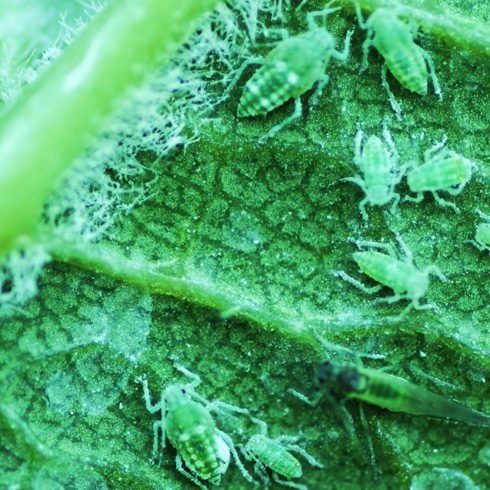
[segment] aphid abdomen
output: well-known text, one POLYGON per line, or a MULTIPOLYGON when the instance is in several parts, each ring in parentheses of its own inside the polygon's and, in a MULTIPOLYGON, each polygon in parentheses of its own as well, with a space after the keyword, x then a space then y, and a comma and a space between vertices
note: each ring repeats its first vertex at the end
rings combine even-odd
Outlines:
POLYGON ((365 252, 357 252, 353 254, 354 259, 357 263, 362 272, 363 272, 376 281, 391 288, 396 293, 404 293, 407 289, 407 278, 411 277, 414 268, 409 264, 398 260, 388 255, 374 251, 367 251, 365 252))
POLYGON ((168 438, 184 461, 187 467, 203 480, 219 481, 222 473, 221 468, 222 463, 219 458, 219 453, 216 438, 216 429, 214 421, 207 410, 199 404, 191 401, 186 405, 175 410, 170 410, 166 417, 166 432, 168 438))
POLYGON ((428 72, 427 65, 421 50, 413 40, 413 36, 408 26, 393 14, 386 15, 384 10, 381 17, 373 19, 373 26, 375 33, 373 44, 383 57, 390 71, 393 75, 404 87, 413 92, 423 95, 427 95, 428 77, 428 72))
POLYGON ((391 160, 385 146, 379 138, 375 136, 371 136, 366 143, 363 148, 361 161, 359 166, 364 176, 365 183, 368 188, 375 185, 384 184, 389 185, 391 178, 391 160))
POLYGON ((247 444, 247 449, 262 463, 276 473, 287 478, 298 478, 302 476, 302 467, 299 461, 293 456, 280 444, 260 434, 256 434, 250 438, 247 444))
POLYGON ((411 191, 413 192, 434 191, 446 189, 450 187, 464 183, 471 177, 471 162, 457 155, 438 161, 427 163, 415 168, 408 173, 407 178, 407 182, 411 191))

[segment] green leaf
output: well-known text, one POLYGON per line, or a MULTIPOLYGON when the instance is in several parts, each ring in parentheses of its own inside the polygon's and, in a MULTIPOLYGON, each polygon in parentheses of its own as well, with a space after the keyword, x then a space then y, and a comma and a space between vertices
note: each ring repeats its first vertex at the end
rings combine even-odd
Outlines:
MULTIPOLYGON (((146 410, 138 377, 146 374, 154 397, 168 384, 187 381, 175 367, 176 362, 202 377, 200 395, 246 408, 268 424, 270 436, 303 434, 300 444, 326 467, 318 470, 304 461, 301 482, 311 488, 485 488, 489 479, 488 429, 390 411, 351 400, 345 404, 354 421, 354 437, 348 433, 336 408, 325 400, 313 409, 288 393, 289 387, 313 396, 316 389, 313 379, 316 366, 326 358, 346 359, 334 346, 361 353, 382 354, 384 359, 365 359, 365 366, 377 368, 393 364, 398 375, 479 411, 490 413, 489 254, 469 244, 481 219, 476 210, 490 214, 488 129, 490 121, 488 35, 484 26, 490 14, 487 1, 413 2, 402 10, 404 19, 417 21, 423 30, 416 41, 432 55, 444 97, 412 95, 388 74, 391 89, 403 106, 403 119, 396 120, 380 80, 382 59, 373 49, 368 70, 359 75, 365 32, 357 27, 348 63, 330 63, 330 80, 316 106, 309 103, 312 91, 302 96, 304 115, 261 145, 256 140, 294 111, 293 100, 262 118, 237 119, 236 110, 243 86, 256 67, 248 67, 229 94, 225 92, 247 58, 268 53, 267 28, 287 28, 292 35, 306 30, 305 13, 322 7, 324 2, 309 2, 296 14, 287 2, 239 0, 231 7, 221 6, 182 49, 171 64, 152 74, 147 83, 127 97, 85 154, 81 155, 45 207, 33 246, 10 253, 0 276, 2 324, 0 332, 0 486, 8 488, 166 488, 194 488, 193 484, 175 470, 175 451, 167 442, 161 466, 151 463, 154 416, 146 410), (429 194, 420 204, 403 202, 393 215, 388 209, 368 206, 369 222, 363 221, 358 208, 363 191, 342 179, 358 173, 352 161, 354 138, 359 125, 367 135, 380 135, 386 120, 403 162, 421 161, 424 151, 447 134, 448 147, 476 163, 474 176, 459 196, 447 196, 461 212, 438 205, 429 194), (375 299, 332 274, 340 269, 370 285, 376 285, 356 269, 352 239, 395 242, 395 231, 403 237, 421 269, 435 263, 449 279, 448 283, 432 278, 425 301, 436 304, 437 310, 411 311, 404 319, 397 318, 407 303, 372 304, 375 299), (36 276, 47 261, 34 298, 36 276), (368 432, 363 429, 359 408, 366 414, 368 432), (370 457, 368 438, 372 439, 375 462, 370 457)), ((357 24, 351 2, 340 2, 343 10, 328 17, 328 27, 341 47, 347 30, 357 24)), ((246 417, 215 417, 219 427, 242 445, 256 430, 246 417)), ((232 462, 221 485, 232 490, 251 487, 232 462)), ((374 0, 360 2, 367 13, 380 5, 374 0)), ((404 182, 397 189, 404 197, 409 191, 404 182)))

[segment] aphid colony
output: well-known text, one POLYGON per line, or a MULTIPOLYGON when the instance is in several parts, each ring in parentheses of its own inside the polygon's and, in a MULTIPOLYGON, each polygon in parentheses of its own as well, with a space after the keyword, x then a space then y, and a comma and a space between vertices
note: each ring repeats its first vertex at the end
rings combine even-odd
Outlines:
MULTIPOLYGON (((245 66, 252 62, 263 64, 245 84, 237 110, 237 117, 252 117, 264 115, 277 108, 292 98, 296 100, 293 114, 271 129, 260 141, 271 137, 288 124, 301 116, 302 110, 300 97, 318 81, 318 86, 311 100, 315 101, 321 93, 329 78, 325 71, 331 58, 344 62, 348 59, 352 30, 347 33, 343 51, 336 51, 334 37, 328 32, 325 25, 320 27, 316 25, 315 19, 322 16, 325 20, 329 13, 337 11, 340 7, 328 8, 335 2, 333 0, 326 5, 325 9, 307 14, 308 31, 289 37, 288 31, 280 30, 283 37, 264 59, 258 58, 245 62, 245 66)), ((377 9, 364 23, 359 4, 354 0, 359 26, 369 33, 363 45, 363 61, 361 67, 361 72, 367 68, 369 48, 373 45, 385 60, 381 73, 382 85, 388 93, 390 103, 398 118, 401 118, 401 107, 391 91, 386 78, 387 68, 405 89, 420 95, 427 95, 429 76, 432 81, 436 95, 441 99, 441 91, 430 55, 414 42, 414 35, 409 25, 400 19, 396 11, 386 8, 377 9)), ((296 10, 297 13, 305 2, 302 2, 296 10)))
POLYGON ((258 483, 250 474, 241 461, 232 438, 218 428, 211 414, 213 412, 218 415, 235 414, 245 415, 255 424, 259 426, 260 431, 250 437, 246 443, 237 445, 246 459, 255 462, 254 471, 266 487, 270 484, 270 479, 267 469, 271 470, 273 481, 300 490, 307 490, 306 486, 289 480, 302 477, 302 467, 300 461, 290 453, 295 451, 318 469, 324 466, 295 443, 300 438, 296 436, 282 436, 272 439, 267 436, 267 427, 266 423, 250 415, 248 410, 218 401, 209 402, 194 390, 201 382, 199 377, 181 366, 175 365, 177 369, 193 380, 188 384, 171 384, 162 391, 160 401, 153 405, 146 377, 136 380, 142 383, 144 398, 147 410, 152 414, 160 412, 161 418, 153 423, 153 460, 157 459, 160 447, 163 451, 167 438, 176 451, 176 469, 203 490, 207 489, 205 482, 214 485, 220 485, 221 479, 228 469, 231 457, 245 479, 254 485, 258 483))
POLYGON ((365 195, 359 206, 363 219, 367 221, 368 217, 365 208, 367 204, 374 206, 382 206, 393 200, 391 211, 394 212, 400 200, 400 195, 394 191, 395 186, 400 183, 405 173, 407 176, 407 184, 411 192, 416 193, 416 197, 406 196, 404 200, 419 203, 423 200, 424 192, 430 192, 438 204, 448 206, 459 212, 456 205, 441 198, 439 192, 446 192, 453 196, 459 195, 471 178, 474 164, 462 156, 444 147, 447 137, 424 152, 424 163, 420 165, 404 165, 398 168, 399 157, 389 132, 385 126, 383 134, 386 144, 381 141, 377 136, 371 136, 361 150, 362 141, 364 134, 360 129, 355 137, 355 149, 354 162, 361 171, 363 176, 348 177, 342 180, 352 182, 361 187, 365 195))

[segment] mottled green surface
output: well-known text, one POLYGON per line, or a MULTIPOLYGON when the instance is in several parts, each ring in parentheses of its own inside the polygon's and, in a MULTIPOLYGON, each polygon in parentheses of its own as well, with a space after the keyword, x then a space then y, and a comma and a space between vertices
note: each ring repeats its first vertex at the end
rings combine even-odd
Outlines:
MULTIPOLYGON (((303 446, 326 466, 322 471, 305 464, 302 481, 312 489, 398 488, 435 489, 490 488, 489 430, 381 410, 364 404, 376 458, 376 471, 371 464, 367 439, 359 420, 359 403, 348 402, 358 437, 352 441, 334 409, 326 401, 312 409, 286 392, 290 387, 313 395, 312 375, 316 365, 327 356, 311 334, 313 327, 327 340, 359 351, 385 354, 386 361, 364 361, 370 367, 407 362, 415 369, 398 371, 400 375, 473 408, 490 414, 489 255, 469 243, 480 220, 476 208, 490 215, 489 192, 490 59, 477 49, 464 51, 447 37, 423 31, 419 42, 433 55, 444 98, 412 96, 389 77, 393 92, 403 104, 404 118, 397 122, 380 83, 381 59, 373 50, 367 72, 358 75, 365 31, 355 30, 351 59, 344 65, 333 62, 328 69, 331 78, 317 106, 308 107, 309 92, 303 98, 305 116, 261 146, 255 141, 294 110, 292 101, 264 118, 238 120, 235 115, 243 83, 254 71, 248 69, 229 99, 212 113, 213 121, 201 126, 201 140, 156 162, 153 154, 139 154, 140 161, 151 166, 154 174, 134 179, 154 179, 148 199, 114 221, 109 238, 80 248, 58 245, 41 281, 39 295, 24 306, 25 314, 2 319, 0 369, 0 488, 68 489, 174 489, 195 487, 174 469, 175 451, 168 445, 160 468, 150 463, 153 417, 146 411, 136 376, 147 374, 152 392, 183 377, 172 366, 174 360, 204 378, 199 393, 247 408, 269 424, 269 436, 304 433, 303 446), (421 204, 403 203, 393 216, 385 209, 368 207, 369 221, 364 224, 357 206, 364 195, 358 187, 338 180, 357 172, 352 163, 354 136, 359 123, 367 134, 380 135, 385 118, 403 161, 421 160, 424 150, 447 134, 449 148, 476 162, 476 174, 459 197, 447 197, 459 206, 461 213, 437 205, 429 194, 421 204), (436 263, 451 282, 432 279, 427 298, 439 311, 413 312, 401 322, 395 319, 407 303, 374 306, 370 297, 331 274, 340 269, 374 286, 357 271, 349 238, 393 241, 395 231, 401 234, 421 267, 436 263), (107 247, 111 255, 100 255, 98 246, 107 247)), ((217 424, 240 444, 256 430, 246 419, 219 419, 217 424)), ((487 2, 451 1, 453 13, 484 20, 490 16, 487 2)), ((351 10, 329 17, 329 26, 340 46, 347 28, 356 24, 351 10)), ((225 489, 250 488, 232 463, 222 482, 225 489)), ((304 31, 303 14, 285 23, 292 32, 304 31)), ((403 182, 397 189, 404 195, 409 191, 403 182)), ((429 10, 442 2, 424 2, 429 10)))

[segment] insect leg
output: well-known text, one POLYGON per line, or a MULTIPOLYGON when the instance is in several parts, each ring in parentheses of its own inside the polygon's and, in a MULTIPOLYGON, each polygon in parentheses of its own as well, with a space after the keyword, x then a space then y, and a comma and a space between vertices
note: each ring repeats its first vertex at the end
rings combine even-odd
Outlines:
POLYGON ((398 243, 400 248, 408 263, 413 264, 413 255, 410 249, 403 240, 401 236, 398 232, 395 232, 395 237, 398 243))
POLYGON ((434 155, 442 149, 445 145, 448 139, 446 135, 444 135, 441 141, 435 144, 424 152, 424 159, 426 163, 427 163, 434 159, 434 155))
POLYGON ((289 117, 285 118, 282 122, 275 126, 270 130, 263 136, 258 140, 259 143, 263 143, 266 140, 272 137, 284 127, 296 119, 300 118, 302 114, 302 106, 301 101, 298 96, 295 100, 295 109, 293 113, 289 117))
POLYGON ((423 192, 418 192, 416 195, 416 197, 413 197, 408 195, 404 197, 403 202, 409 201, 410 202, 420 203, 423 199, 423 192))
POLYGON ((361 157, 361 152, 362 140, 364 136, 363 130, 359 129, 356 134, 354 141, 354 163, 359 167, 360 167, 361 157))
POLYGON ((316 90, 313 94, 310 99, 310 105, 314 106, 318 103, 318 99, 320 98, 323 91, 323 89, 328 82, 330 77, 326 74, 324 74, 318 81, 316 90))
POLYGON ((359 204, 359 208, 364 221, 368 221, 368 215, 366 211, 366 205, 367 205, 369 201, 368 197, 365 197, 359 204))
POLYGON ((292 482, 287 480, 283 480, 274 472, 272 472, 272 476, 274 481, 279 484, 287 487, 294 488, 298 490, 308 490, 308 486, 301 484, 292 482))
POLYGON ((433 61, 430 55, 422 48, 419 45, 418 47, 428 65, 429 69, 429 75, 432 81, 432 82, 436 96, 438 97, 441 102, 442 98, 442 92, 436 75, 433 61))
POLYGON ((382 86, 384 87, 388 94, 390 104, 395 113, 398 120, 401 120, 401 116, 402 110, 401 104, 397 101, 389 86, 389 84, 386 77, 387 73, 387 66, 385 62, 382 67, 381 76, 382 86))
POLYGON ((437 191, 431 191, 432 194, 437 203, 444 207, 451 207, 456 213, 460 212, 458 207, 455 204, 445 200, 440 197, 437 191))
MULTIPOLYGON (((161 429, 161 447, 163 451, 165 444, 165 424, 160 421, 155 421, 153 424, 153 440, 152 459, 153 461, 157 460, 158 453, 159 453, 158 449, 159 443, 159 429, 161 429)), ((160 454, 159 463, 160 463, 161 456, 160 454)))
POLYGON ((354 30, 352 29, 347 32, 345 39, 343 51, 341 51, 333 50, 331 54, 332 57, 340 61, 346 61, 349 55, 351 38, 353 34, 354 30))
POLYGON ((299 454, 312 466, 319 468, 324 468, 324 465, 317 460, 317 459, 312 456, 305 450, 301 447, 297 445, 292 444, 288 444, 287 449, 293 452, 295 452, 299 454))
POLYGON ((175 460, 176 464, 176 468, 179 472, 190 480, 202 490, 208 490, 206 486, 202 483, 191 473, 186 470, 183 466, 183 462, 181 457, 178 453, 175 460))
POLYGON ((308 405, 315 408, 324 396, 325 394, 323 390, 318 391, 316 395, 311 399, 309 398, 305 395, 291 388, 290 387, 287 391, 294 396, 302 401, 308 405))
MULTIPOLYGON (((336 0, 332 0, 326 4, 324 9, 318 11, 314 11, 310 12, 306 15, 307 20, 307 24, 310 30, 317 28, 317 25, 315 21, 316 17, 324 17, 322 26, 326 27, 326 19, 328 15, 334 12, 341 10, 341 7, 337 7, 329 8, 336 0)), ((295 10, 297 13, 308 0, 303 0, 299 6, 295 10)))
POLYGON ((359 2, 357 0, 353 0, 353 2, 355 9, 358 22, 359 26, 363 29, 368 29, 368 25, 367 24, 363 19, 361 10, 359 2))
POLYGON ((359 70, 359 74, 364 72, 367 68, 369 65, 368 59, 370 47, 373 45, 374 35, 374 31, 370 30, 368 30, 368 34, 365 40, 362 45, 363 55, 361 66, 359 70))
POLYGON ((235 462, 243 477, 250 482, 254 483, 255 481, 246 469, 241 461, 239 457, 232 439, 229 435, 217 429, 216 432, 223 440, 227 445, 229 447, 230 451, 234 458, 235 462))
POLYGON ((189 377, 192 381, 189 386, 191 390, 193 390, 202 383, 200 376, 188 370, 183 366, 175 363, 174 366, 178 371, 182 372, 185 376, 189 377))
POLYGON ((448 282, 447 278, 436 265, 432 265, 425 268, 423 272, 426 274, 432 274, 436 276, 443 282, 448 282))
POLYGON ((366 240, 358 240, 350 239, 347 241, 353 242, 359 247, 377 248, 386 251, 390 257, 397 258, 397 254, 394 246, 390 243, 379 242, 366 240))
POLYGON ((143 397, 145 401, 146 409, 152 414, 157 412, 161 410, 162 408, 162 401, 158 402, 157 404, 153 405, 151 401, 151 396, 148 385, 148 382, 146 378, 142 378, 138 380, 137 381, 142 383, 143 387, 143 397))
POLYGON ((359 405, 360 421, 366 436, 367 441, 370 455, 370 462, 373 467, 375 474, 377 473, 376 460, 372 439, 370 434, 368 422, 362 405, 360 403, 359 405))
POLYGON ((334 271, 333 274, 337 277, 339 277, 348 282, 354 286, 369 294, 374 294, 380 291, 383 286, 379 285, 371 287, 366 286, 343 271, 334 271))
POLYGON ((390 209, 390 211, 393 215, 399 203, 401 198, 399 193, 393 193, 393 203, 390 209))
POLYGON ((267 473, 265 465, 256 458, 252 456, 251 460, 255 460, 254 468, 254 472, 258 475, 259 479, 263 482, 267 489, 270 483, 270 479, 267 473))

